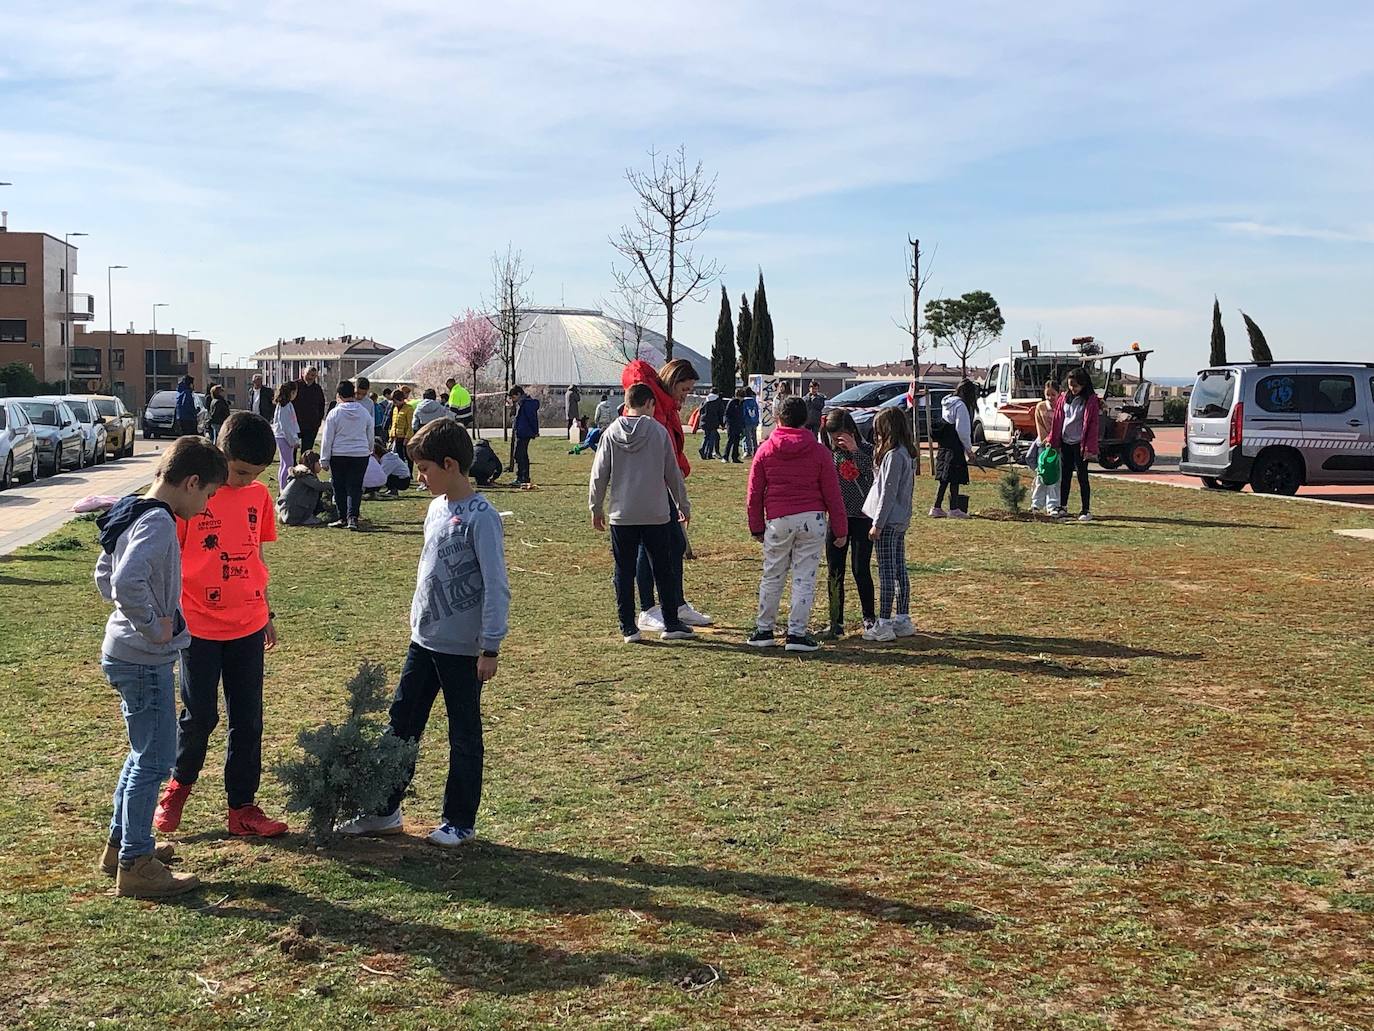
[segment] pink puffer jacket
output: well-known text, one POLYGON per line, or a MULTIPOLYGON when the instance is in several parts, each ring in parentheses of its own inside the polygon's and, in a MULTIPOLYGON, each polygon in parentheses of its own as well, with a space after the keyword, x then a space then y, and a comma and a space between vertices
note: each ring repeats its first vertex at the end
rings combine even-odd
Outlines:
POLYGON ((777 426, 755 453, 748 478, 747 505, 750 534, 764 533, 766 520, 806 512, 828 512, 832 532, 837 536, 846 536, 848 521, 832 454, 806 429, 777 426))

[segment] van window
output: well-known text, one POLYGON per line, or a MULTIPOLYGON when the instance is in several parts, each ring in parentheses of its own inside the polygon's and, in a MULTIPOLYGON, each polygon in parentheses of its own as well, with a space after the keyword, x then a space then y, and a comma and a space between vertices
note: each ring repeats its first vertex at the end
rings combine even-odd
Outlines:
POLYGON ((1355 382, 1353 376, 1333 375, 1277 375, 1264 377, 1256 384, 1256 402, 1264 411, 1281 413, 1337 414, 1349 411, 1355 407, 1355 382))
POLYGON ((1256 385, 1256 402, 1260 408, 1268 412, 1279 413, 1296 413, 1301 410, 1298 393, 1298 376, 1269 376, 1262 379, 1256 385))
POLYGON ((1194 387, 1191 397, 1191 415, 1196 418, 1222 418, 1229 414, 1234 399, 1235 377, 1231 370, 1216 372, 1203 372, 1199 377, 1194 387))
POLYGON ((1310 380, 1310 407, 1304 404, 1304 411, 1322 414, 1333 414, 1347 412, 1355 407, 1355 383, 1352 376, 1314 376, 1303 378, 1310 380))

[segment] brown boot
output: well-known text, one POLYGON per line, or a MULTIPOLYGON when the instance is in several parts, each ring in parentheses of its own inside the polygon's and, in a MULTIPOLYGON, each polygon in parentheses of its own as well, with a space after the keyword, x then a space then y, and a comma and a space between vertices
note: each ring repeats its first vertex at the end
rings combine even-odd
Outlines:
MULTIPOLYGON (((115 877, 118 869, 118 860, 119 846, 107 844, 98 865, 99 871, 106 876, 115 877)), ((164 865, 170 862, 174 857, 174 846, 170 844, 155 845, 153 856, 164 865)))
POLYGON ((152 855, 144 855, 137 858, 131 868, 118 867, 116 878, 116 894, 120 896, 147 899, 160 898, 178 895, 193 889, 199 885, 199 878, 192 874, 173 873, 152 855))

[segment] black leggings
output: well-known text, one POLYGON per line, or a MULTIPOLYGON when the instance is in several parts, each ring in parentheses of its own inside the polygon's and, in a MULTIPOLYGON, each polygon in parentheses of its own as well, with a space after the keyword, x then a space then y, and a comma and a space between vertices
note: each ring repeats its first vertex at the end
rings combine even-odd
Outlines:
POLYGON ((1081 513, 1089 513, 1091 492, 1088 469, 1087 459, 1083 452, 1081 444, 1061 442, 1061 470, 1059 504, 1061 509, 1066 510, 1072 483, 1073 473, 1077 471, 1082 503, 1081 513))
POLYGON ((366 456, 353 456, 333 455, 331 459, 331 477, 339 520, 354 521, 359 519, 363 490, 363 481, 367 470, 368 460, 366 456))
POLYGON ((846 558, 850 562, 863 616, 867 622, 876 619, 874 603, 874 585, 871 568, 873 544, 868 535, 873 523, 868 517, 850 515, 848 520, 847 541, 845 548, 836 547, 834 533, 828 530, 826 538, 827 581, 829 608, 829 620, 832 627, 844 625, 846 558))
POLYGON ((947 488, 949 492, 951 510, 962 509, 966 510, 966 505, 961 505, 960 484, 952 481, 940 481, 938 487, 934 504, 935 508, 940 508, 945 497, 947 488))

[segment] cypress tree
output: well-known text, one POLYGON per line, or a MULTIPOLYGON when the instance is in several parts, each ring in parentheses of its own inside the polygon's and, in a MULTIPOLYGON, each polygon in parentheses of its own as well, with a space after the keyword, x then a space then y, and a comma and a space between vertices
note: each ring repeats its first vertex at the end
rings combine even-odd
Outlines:
POLYGON ((768 309, 763 277, 761 269, 755 295, 750 350, 752 372, 768 375, 774 375, 776 369, 773 324, 768 309))
POLYGON ((712 383, 716 392, 724 396, 734 395, 736 376, 736 359, 734 327, 732 322, 729 298, 723 283, 721 289, 721 303, 717 329, 711 356, 712 383))
POLYGON ((1214 296, 1214 305, 1210 353, 1210 365, 1214 367, 1227 364, 1225 335, 1221 320, 1221 315, 1218 300, 1214 296))
POLYGON ((752 317, 747 296, 742 292, 736 332, 737 351, 741 380, 747 384, 749 376, 756 371, 750 350, 752 327, 752 317))
POLYGON ((1242 315, 1247 331, 1251 348, 1253 360, 1258 363, 1266 363, 1274 361, 1271 350, 1261 329, 1247 314, 1242 311, 1242 315))

